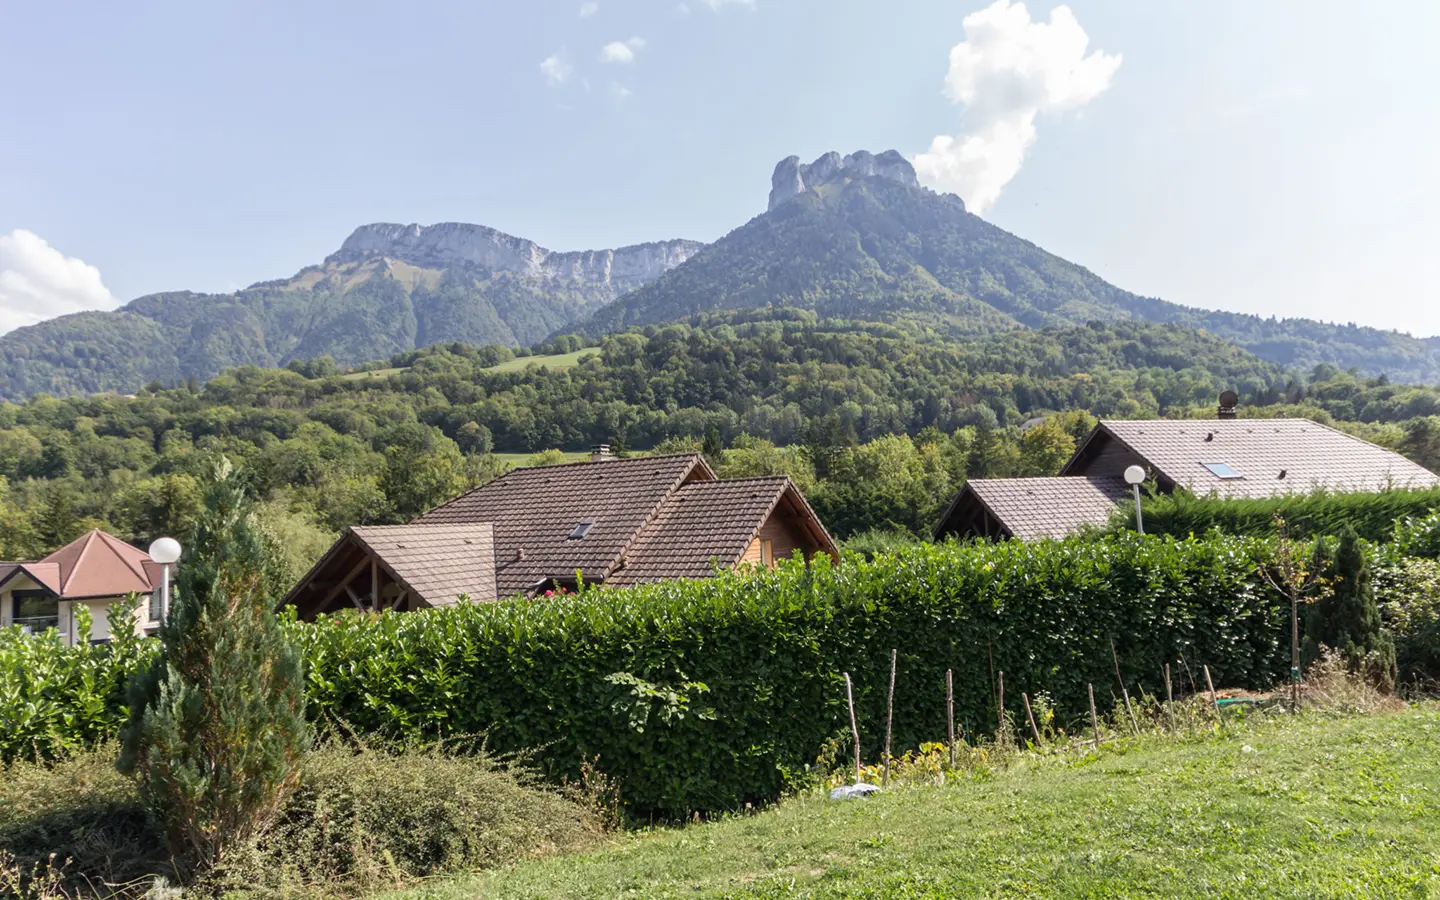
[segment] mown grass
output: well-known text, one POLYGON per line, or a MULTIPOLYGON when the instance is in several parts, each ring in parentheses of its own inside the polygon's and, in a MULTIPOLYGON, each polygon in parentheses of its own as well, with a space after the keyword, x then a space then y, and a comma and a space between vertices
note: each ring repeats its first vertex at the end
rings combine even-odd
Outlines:
POLYGON ((523 371, 531 365, 541 365, 553 370, 569 369, 578 366, 582 356, 598 353, 594 347, 563 354, 543 355, 535 355, 515 358, 483 370, 489 373, 497 373, 523 371))
POLYGON ((963 780, 940 786, 905 786, 864 801, 832 802, 820 794, 800 796, 758 814, 622 838, 601 851, 526 864, 458 881, 438 882, 390 897, 410 899, 640 897, 825 898, 1060 897, 1348 898, 1440 896, 1440 703, 1386 715, 1339 717, 1319 713, 1264 719, 1200 737, 1131 739, 1079 756, 1027 757, 1000 773, 981 767, 963 780))

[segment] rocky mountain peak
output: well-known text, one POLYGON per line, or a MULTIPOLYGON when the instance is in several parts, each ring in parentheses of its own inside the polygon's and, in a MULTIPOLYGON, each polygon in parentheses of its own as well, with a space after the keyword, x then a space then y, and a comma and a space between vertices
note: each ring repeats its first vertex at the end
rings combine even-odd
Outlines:
POLYGON ((920 186, 914 168, 901 154, 894 150, 887 150, 877 155, 866 151, 858 151, 843 157, 833 151, 826 153, 808 165, 801 163, 798 156, 790 156, 780 162, 774 170, 768 208, 772 210, 790 199, 812 188, 848 177, 866 176, 883 178, 913 187, 920 186))
POLYGON ((568 252, 551 251, 533 242, 484 226, 465 223, 440 223, 428 226, 413 224, 376 223, 358 227, 326 262, 349 262, 378 257, 398 259, 417 266, 432 268, 472 266, 495 272, 511 272, 535 278, 590 282, 611 286, 617 294, 643 284, 685 261, 703 246, 700 242, 685 240, 661 241, 612 249, 568 252))

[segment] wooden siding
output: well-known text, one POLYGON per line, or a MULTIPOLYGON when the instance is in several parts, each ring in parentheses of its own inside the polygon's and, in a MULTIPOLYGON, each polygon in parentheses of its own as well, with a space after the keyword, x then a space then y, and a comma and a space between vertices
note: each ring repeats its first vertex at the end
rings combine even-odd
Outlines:
POLYGON ((1107 477, 1122 478, 1126 468, 1131 465, 1145 465, 1145 461, 1128 450, 1115 439, 1105 436, 1096 440, 1103 439, 1104 443, 1097 452, 1087 454, 1073 470, 1066 471, 1064 475, 1082 475, 1092 477, 1107 477))
POLYGON ((741 565, 750 564, 759 565, 762 560, 762 542, 768 540, 772 542, 772 565, 778 560, 790 558, 796 549, 801 549, 808 560, 820 549, 814 542, 810 540, 798 522, 777 509, 769 517, 760 529, 756 538, 752 541, 740 560, 741 565))

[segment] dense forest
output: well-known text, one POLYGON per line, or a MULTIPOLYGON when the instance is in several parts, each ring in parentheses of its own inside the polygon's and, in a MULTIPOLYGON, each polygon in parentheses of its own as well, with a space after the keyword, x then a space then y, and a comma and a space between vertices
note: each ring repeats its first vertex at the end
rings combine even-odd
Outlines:
POLYGON ((822 320, 797 311, 780 320, 762 314, 733 314, 604 337, 588 347, 576 336, 518 354, 505 346, 446 345, 401 354, 368 370, 345 371, 325 357, 283 369, 236 368, 204 384, 152 385, 133 397, 111 394, 0 405, 0 559, 32 558, 97 525, 131 538, 186 533, 198 507, 201 477, 217 454, 232 459, 264 500, 263 515, 302 567, 346 524, 402 521, 519 463, 557 461, 561 453, 608 441, 622 453, 704 450, 724 476, 787 473, 796 479, 838 537, 877 529, 926 534, 964 477, 1054 474, 1093 423, 1093 417, 1208 416, 1222 388, 1240 390, 1246 416, 1306 416, 1332 423, 1440 468, 1440 389, 1392 384, 1321 366, 1303 375, 1285 372, 1215 339, 1181 327, 1123 323, 1004 333, 967 341, 873 324, 822 320))

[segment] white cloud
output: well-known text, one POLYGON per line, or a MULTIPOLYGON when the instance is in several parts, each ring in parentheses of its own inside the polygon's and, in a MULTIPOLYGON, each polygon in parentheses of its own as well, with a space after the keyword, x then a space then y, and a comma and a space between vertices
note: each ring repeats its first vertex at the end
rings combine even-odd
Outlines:
POLYGON ((737 6, 754 7, 757 0, 703 0, 704 4, 714 10, 718 10, 731 5, 737 6))
POLYGON ((1108 88, 1123 58, 1096 50, 1087 54, 1089 39, 1070 9, 1062 5, 1052 10, 1049 22, 1033 21, 1023 2, 997 1, 963 19, 965 39, 950 50, 945 92, 955 103, 965 106, 959 134, 935 136, 928 151, 917 155, 913 161, 921 181, 933 187, 958 193, 974 213, 984 214, 1022 167, 1027 151, 1037 138, 1036 119, 1040 114, 1057 114, 1080 109, 1108 88))
POLYGON ((95 309, 113 309, 118 303, 103 283, 98 269, 76 258, 68 257, 28 230, 17 229, 6 235, 0 235, 0 333, 60 315, 95 309))
POLYGON ((599 3, 591 0, 588 2, 583 2, 579 8, 579 16, 583 18, 588 18, 594 16, 599 10, 599 3))
POLYGON ((540 65, 540 70, 548 82, 553 85, 563 84, 573 72, 573 66, 566 62, 560 54, 554 54, 543 60, 540 65))
POLYGON ((624 41, 616 41, 606 44, 601 50, 599 59, 603 62, 610 63, 628 64, 634 61, 636 51, 644 48, 646 42, 638 36, 624 41))

